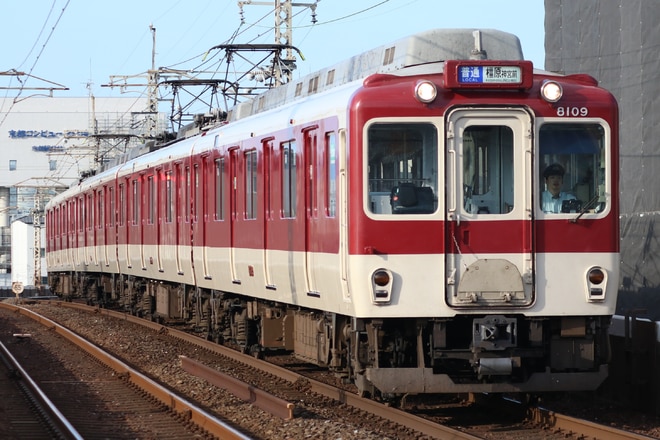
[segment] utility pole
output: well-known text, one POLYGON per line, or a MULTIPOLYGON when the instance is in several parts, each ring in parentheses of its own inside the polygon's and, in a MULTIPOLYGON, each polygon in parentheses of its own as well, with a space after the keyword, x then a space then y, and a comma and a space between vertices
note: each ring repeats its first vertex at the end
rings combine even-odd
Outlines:
POLYGON ((33 252, 34 260, 34 286, 37 291, 41 286, 41 228, 40 219, 41 215, 40 198, 38 188, 35 192, 35 205, 33 211, 34 248, 33 252))
POLYGON ((102 84, 101 87, 119 87, 122 91, 128 87, 147 87, 148 100, 147 109, 144 113, 146 116, 146 124, 145 137, 149 139, 155 139, 157 134, 158 108, 159 97, 158 96, 158 83, 160 79, 160 75, 156 67, 155 61, 156 29, 151 23, 149 27, 152 34, 152 59, 151 68, 147 73, 146 77, 147 81, 146 84, 128 84, 128 78, 144 78, 144 74, 131 76, 125 75, 114 75, 110 76, 110 84, 102 84))
POLYGON ((100 157, 100 151, 101 147, 100 144, 100 140, 98 136, 99 132, 98 127, 98 122, 96 117, 95 108, 95 98, 91 88, 91 84, 88 85, 90 92, 90 97, 92 112, 92 122, 93 126, 92 129, 95 143, 94 148, 94 163, 98 165, 95 166, 99 167, 100 157))
POLYGON ((147 137, 152 139, 156 137, 158 108, 158 91, 159 73, 156 67, 155 59, 156 53, 156 29, 151 23, 149 28, 150 28, 152 35, 152 61, 151 68, 148 72, 148 100, 147 123, 147 137))

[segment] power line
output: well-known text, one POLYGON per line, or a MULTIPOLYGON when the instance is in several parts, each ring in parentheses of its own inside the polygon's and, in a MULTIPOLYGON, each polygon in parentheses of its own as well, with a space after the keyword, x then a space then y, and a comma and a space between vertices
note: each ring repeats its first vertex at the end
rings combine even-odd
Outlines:
MULTIPOLYGON (((52 36, 69 4, 71 0, 67 0, 66 4, 65 4, 56 20, 41 49, 35 59, 35 60, 26 76, 28 78, 33 77, 32 73, 52 36)), ((12 103, 10 107, 4 115, 0 123, 0 127, 4 124, 8 116, 11 112, 18 101, 18 99, 25 88, 26 88, 25 83, 21 82, 20 78, 18 75, 17 78, 21 84, 17 94, 14 98, 12 103)), ((54 7, 57 0, 54 1, 51 11, 54 7)), ((43 27, 40 33, 40 36, 43 31, 43 27)), ((51 87, 51 94, 53 89, 51 87)), ((48 16, 50 18, 50 12, 48 16)), ((30 54, 32 50, 31 48, 30 54)), ((44 25, 45 28, 45 22, 44 25)))
POLYGON ((19 64, 18 68, 19 68, 25 63, 26 63, 29 57, 32 53, 40 39, 44 31, 54 9, 57 2, 57 0, 54 0, 52 5, 46 18, 37 37, 34 42, 33 46, 31 48, 28 52, 24 60, 19 64))

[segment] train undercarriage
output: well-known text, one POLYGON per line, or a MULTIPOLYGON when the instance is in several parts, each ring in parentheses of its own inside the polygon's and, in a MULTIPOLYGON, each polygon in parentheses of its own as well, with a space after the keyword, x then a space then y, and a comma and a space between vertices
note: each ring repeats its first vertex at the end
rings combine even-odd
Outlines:
POLYGON ((608 317, 551 317, 527 318, 520 315, 459 315, 453 318, 431 319, 427 318, 361 319, 250 298, 235 294, 120 275, 70 272, 49 275, 51 290, 64 300, 84 299, 87 303, 109 308, 118 308, 134 315, 191 330, 208 340, 231 345, 254 356, 264 356, 274 350, 286 350, 302 360, 326 368, 356 385, 361 395, 385 399, 395 398, 408 394, 479 392, 534 393, 547 391, 596 389, 606 377, 609 357, 608 317))

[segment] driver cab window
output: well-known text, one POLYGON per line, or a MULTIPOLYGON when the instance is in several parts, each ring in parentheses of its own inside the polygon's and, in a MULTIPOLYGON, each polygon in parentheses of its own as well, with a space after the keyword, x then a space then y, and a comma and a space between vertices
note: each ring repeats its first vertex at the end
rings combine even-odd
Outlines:
POLYGON ((438 180, 438 137, 436 127, 429 123, 377 123, 369 126, 367 147, 368 161, 368 206, 371 213, 378 214, 430 214, 435 212, 437 208, 438 180))
POLYGON ((545 124, 541 127, 539 136, 540 150, 539 170, 540 180, 540 208, 544 213, 555 214, 561 213, 600 212, 604 210, 606 205, 605 192, 605 173, 604 132, 603 127, 597 124, 545 124))
POLYGON ((465 128, 462 138, 463 208, 465 212, 473 214, 505 214, 513 210, 514 206, 513 131, 509 126, 470 126, 465 128))

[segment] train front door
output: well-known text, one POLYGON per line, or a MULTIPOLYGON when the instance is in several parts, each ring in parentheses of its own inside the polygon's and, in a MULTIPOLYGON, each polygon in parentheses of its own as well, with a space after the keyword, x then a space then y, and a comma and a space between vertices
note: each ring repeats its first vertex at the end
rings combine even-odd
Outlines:
POLYGON ((534 276, 532 216, 532 184, 535 179, 532 170, 532 119, 524 109, 472 109, 455 109, 447 118, 447 173, 446 302, 453 307, 528 307, 534 300, 534 276))

